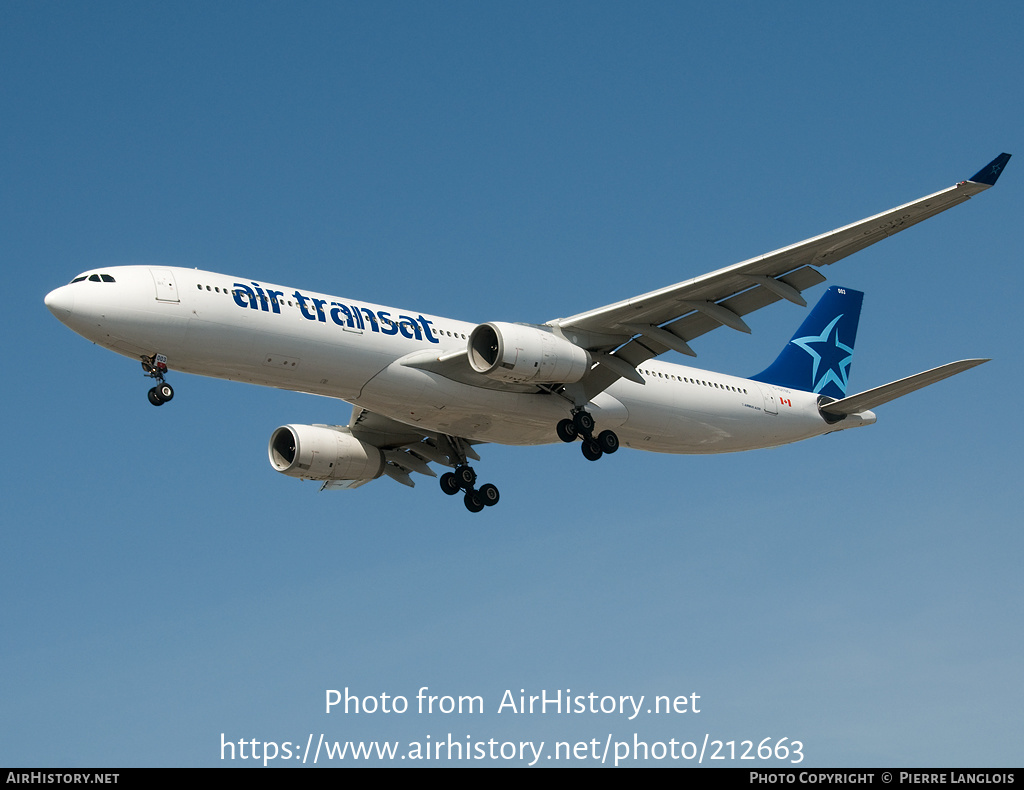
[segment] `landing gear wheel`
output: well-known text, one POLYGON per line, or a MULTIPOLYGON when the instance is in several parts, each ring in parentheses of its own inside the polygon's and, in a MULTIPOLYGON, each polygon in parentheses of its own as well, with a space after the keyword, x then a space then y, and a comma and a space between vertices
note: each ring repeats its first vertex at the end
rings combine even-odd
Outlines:
POLYGON ((468 465, 457 468, 454 474, 461 489, 469 492, 475 483, 477 478, 475 471, 468 465))
POLYGON ((477 513, 483 510, 485 505, 478 492, 471 490, 466 492, 464 499, 465 506, 471 513, 477 513))
POLYGON ((579 411, 574 416, 574 423, 578 433, 584 436, 590 436, 595 425, 594 417, 586 411, 579 411))
POLYGON ((481 486, 477 493, 478 496, 485 506, 494 506, 499 500, 500 496, 497 487, 489 483, 481 486))
POLYGON ((440 479, 440 486, 443 492, 448 495, 456 495, 461 489, 454 473, 449 472, 443 474, 440 479))
POLYGON ((579 433, 573 420, 567 419, 563 419, 558 422, 556 426, 556 432, 560 440, 567 443, 574 442, 578 437, 579 433))
POLYGON ((599 434, 596 441, 603 453, 610 454, 616 452, 619 447, 619 441, 617 435, 610 430, 605 430, 599 434))
POLYGON ((148 398, 152 404, 158 406, 171 400, 175 394, 173 388, 165 382, 164 377, 168 370, 165 356, 155 353, 152 357, 146 356, 141 357, 141 363, 146 376, 156 380, 157 385, 148 391, 148 398))
POLYGON ((595 440, 585 440, 582 445, 582 453, 587 460, 594 461, 600 459, 603 454, 600 444, 595 440))

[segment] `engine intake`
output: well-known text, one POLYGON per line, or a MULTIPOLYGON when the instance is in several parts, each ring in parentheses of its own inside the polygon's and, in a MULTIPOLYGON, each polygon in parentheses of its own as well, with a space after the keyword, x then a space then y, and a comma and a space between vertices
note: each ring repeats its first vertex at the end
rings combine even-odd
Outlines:
POLYGON ((275 470, 291 477, 324 481, 331 480, 368 480, 378 478, 383 470, 385 461, 381 450, 354 437, 347 429, 315 425, 285 425, 275 430, 270 439, 268 447, 269 460, 275 470))
POLYGON ((510 382, 571 383, 579 381, 592 366, 592 358, 587 351, 552 333, 535 327, 499 322, 490 322, 476 327, 471 334, 468 343, 468 356, 470 364, 474 370, 493 379, 510 382))

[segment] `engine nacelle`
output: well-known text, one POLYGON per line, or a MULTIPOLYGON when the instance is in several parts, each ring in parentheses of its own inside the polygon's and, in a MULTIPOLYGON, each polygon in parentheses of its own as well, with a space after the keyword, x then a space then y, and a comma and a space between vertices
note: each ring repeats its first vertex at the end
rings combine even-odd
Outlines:
POLYGON ((268 449, 270 462, 275 470, 292 477, 324 481, 331 480, 366 480, 378 478, 383 471, 385 460, 381 450, 354 437, 347 429, 306 425, 286 425, 275 430, 270 439, 268 449))
POLYGON ((490 322, 476 327, 471 334, 468 343, 468 356, 470 364, 475 371, 494 379, 510 382, 570 383, 578 382, 592 366, 592 358, 587 351, 552 333, 533 327, 501 322, 490 322))

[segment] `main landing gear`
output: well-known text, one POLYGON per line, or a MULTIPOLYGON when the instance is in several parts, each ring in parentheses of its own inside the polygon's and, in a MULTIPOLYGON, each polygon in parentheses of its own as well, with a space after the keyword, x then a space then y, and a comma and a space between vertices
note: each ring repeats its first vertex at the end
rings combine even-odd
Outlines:
POLYGON ((596 461, 604 455, 616 452, 619 447, 619 441, 617 436, 612 430, 605 430, 594 436, 595 421, 592 415, 583 409, 574 411, 572 419, 563 419, 556 424, 556 432, 560 440, 567 443, 573 442, 579 437, 582 441, 582 452, 585 458, 591 461, 596 461))
POLYGON ((159 406, 171 400, 175 394, 173 388, 165 382, 164 377, 168 371, 165 355, 157 354, 151 357, 143 357, 141 363, 146 376, 157 380, 157 385, 150 389, 148 393, 148 400, 155 406, 159 406))
POLYGON ((468 455, 479 461, 479 456, 459 437, 443 437, 448 446, 443 451, 455 466, 454 471, 443 474, 440 479, 440 487, 445 494, 452 496, 464 492, 463 502, 471 513, 478 513, 486 507, 496 505, 500 497, 498 489, 494 484, 486 483, 475 489, 477 478, 475 470, 468 464, 468 455))
POLYGON ((500 495, 496 486, 489 483, 484 484, 478 489, 474 488, 477 476, 472 467, 467 464, 460 464, 454 471, 443 474, 440 479, 440 487, 445 494, 454 495, 464 491, 464 504, 469 511, 475 513, 482 511, 487 506, 493 506, 499 501, 500 495))

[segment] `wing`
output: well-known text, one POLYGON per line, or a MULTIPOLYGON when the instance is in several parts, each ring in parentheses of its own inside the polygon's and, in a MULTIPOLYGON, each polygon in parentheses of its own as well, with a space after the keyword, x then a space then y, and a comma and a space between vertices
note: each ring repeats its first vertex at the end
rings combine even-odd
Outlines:
POLYGON ((637 376, 635 366, 670 349, 695 357, 687 342, 723 325, 744 332, 751 331, 741 317, 783 298, 803 306, 807 305, 799 293, 827 279, 816 268, 828 265, 956 205, 994 185, 1011 155, 1003 153, 966 181, 860 221, 746 261, 680 283, 590 311, 548 322, 548 326, 591 350, 598 363, 581 383, 586 397, 591 398, 619 378, 637 376))
MULTIPOLYGON (((353 410, 350 424, 345 428, 355 437, 380 449, 384 455, 383 473, 404 485, 415 486, 410 474, 414 472, 431 477, 438 476, 428 465, 432 462, 452 468, 470 458, 479 461, 479 456, 468 441, 460 438, 422 431, 384 416, 356 406, 353 410)), ((339 480, 325 482, 320 490, 357 488, 370 480, 339 480)))

